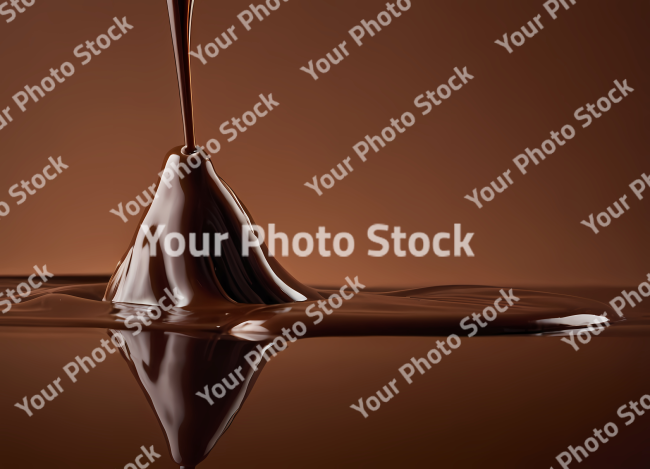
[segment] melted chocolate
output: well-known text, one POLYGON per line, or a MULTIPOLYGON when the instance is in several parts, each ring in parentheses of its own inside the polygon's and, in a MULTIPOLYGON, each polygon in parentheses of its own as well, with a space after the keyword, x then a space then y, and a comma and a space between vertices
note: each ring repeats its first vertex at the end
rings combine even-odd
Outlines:
MULTIPOLYGON (((301 338, 336 336, 442 336, 455 333, 465 340, 467 332, 459 327, 461 319, 490 306, 500 297, 499 288, 466 286, 436 287, 388 293, 358 293, 316 326, 305 313, 312 300, 282 305, 239 304, 222 299, 209 308, 172 308, 137 335, 125 325, 126 318, 149 308, 139 305, 101 301, 106 284, 94 283, 79 286, 77 278, 74 284, 58 286, 47 284, 0 317, 0 326, 96 327, 110 329, 112 334, 122 334, 126 343, 122 352, 126 362, 143 390, 164 432, 171 455, 181 467, 192 468, 204 459, 231 423, 251 390, 265 362, 255 372, 243 357, 259 345, 264 346, 299 320, 305 324, 306 332, 301 338), (245 378, 244 383, 211 405, 195 394, 219 382, 240 365, 245 378)), ((529 333, 556 333, 589 325, 602 319, 601 314, 606 311, 613 328, 622 321, 607 304, 582 298, 514 289, 519 300, 478 331, 478 335, 529 333)), ((20 280, 0 282, 0 288, 15 287, 20 280)), ((317 291, 318 296, 328 296, 331 292, 317 291)))
POLYGON ((166 157, 163 166, 166 176, 164 185, 160 179, 154 200, 144 213, 138 230, 109 283, 105 297, 109 301, 155 305, 166 294, 165 289, 180 292, 185 299, 178 305, 183 307, 211 309, 227 306, 232 303, 261 304, 277 304, 321 298, 316 291, 303 285, 286 272, 277 261, 269 256, 266 246, 254 247, 249 256, 243 256, 239 249, 243 237, 254 239, 252 216, 229 186, 218 176, 211 161, 198 157, 194 139, 190 61, 189 54, 193 0, 168 0, 168 9, 175 56, 186 146, 172 149, 166 157), (215 256, 212 249, 210 257, 194 257, 187 249, 181 257, 170 257, 162 248, 161 242, 157 247, 158 257, 151 257, 145 234, 139 229, 143 225, 148 226, 153 234, 158 226, 165 225, 162 240, 169 233, 180 233, 188 243, 192 232, 202 241, 204 233, 213 241, 215 233, 228 233, 229 239, 223 243, 221 256, 215 256))
POLYGON ((214 312, 236 303, 257 304, 276 304, 322 298, 317 292, 294 279, 275 259, 269 256, 265 245, 251 248, 248 257, 241 254, 241 241, 244 236, 253 238, 252 225, 255 221, 229 186, 217 176, 211 161, 195 156, 185 156, 179 147, 168 153, 164 166, 167 176, 165 183, 159 184, 154 200, 146 211, 126 253, 120 262, 107 288, 105 297, 107 301, 154 305, 166 295, 165 290, 179 290, 185 299, 178 306, 194 309, 209 309, 214 312), (197 257, 192 255, 189 248, 179 258, 168 255, 163 248, 163 240, 168 233, 180 233, 189 245, 190 233, 196 233, 197 243, 201 248, 203 234, 208 233, 211 244, 216 233, 228 233, 229 238, 221 243, 221 256, 215 256, 212 248, 208 257, 197 257), (144 224, 153 234, 160 225, 166 226, 156 247, 157 256, 151 257, 149 244, 141 228, 144 224), (199 167, 192 169, 192 161, 201 163, 199 167), (188 175, 183 166, 192 170, 188 175), (174 171, 180 165, 179 174, 174 171))
MULTIPOLYGON (((298 321, 305 323, 306 332, 302 337, 385 335, 413 336, 458 334, 467 335, 460 327, 460 320, 491 305, 500 297, 499 288, 463 286, 426 288, 389 293, 358 293, 317 325, 305 314, 308 307, 332 293, 307 287, 288 274, 263 245, 252 249, 249 256, 240 255, 241 238, 252 235, 253 218, 231 188, 217 174, 211 161, 198 157, 194 137, 189 49, 193 0, 168 0, 186 145, 171 150, 162 165, 166 173, 174 176, 159 184, 154 201, 144 213, 135 236, 108 284, 64 285, 47 284, 0 317, 0 326, 103 327, 125 338, 122 355, 143 390, 165 434, 172 457, 182 467, 189 469, 202 462, 233 420, 252 388, 265 361, 254 371, 243 357, 252 350, 268 343, 298 321), (191 232, 201 239, 203 234, 229 233, 229 239, 221 244, 222 254, 195 258, 188 249, 179 258, 168 255, 162 247, 165 234, 180 233, 187 242, 191 232), (167 291, 179 292, 182 299, 137 335, 124 325, 127 318, 168 295, 167 291), (241 366, 244 376, 243 383, 210 406, 195 394, 225 377, 241 366), (150 255, 150 247, 141 226, 147 226, 152 234, 160 226, 166 226, 156 246, 157 256, 150 255), (193 168, 188 174, 177 168, 193 168)), ((518 333, 558 332, 602 321, 601 313, 608 312, 610 322, 621 321, 608 306, 593 300, 516 289, 519 300, 478 331, 480 335, 518 333)))
MULTIPOLYGON (((317 317, 307 316, 306 310, 316 302, 311 300, 283 305, 238 304, 226 301, 216 302, 211 308, 172 307, 143 329, 195 333, 204 332, 235 337, 244 340, 263 340, 280 335, 284 327, 290 327, 297 321, 304 322, 308 332, 301 338, 359 336, 442 336, 454 333, 462 337, 467 335, 467 331, 460 328, 460 321, 465 317, 494 305, 494 300, 501 297, 500 287, 448 286, 380 293, 358 293, 318 324, 313 324, 317 317), (245 325, 255 320, 256 327, 250 329, 245 325)), ((105 284, 72 285, 53 287, 44 286, 0 317, 0 326, 94 327, 126 330, 125 318, 151 308, 145 305, 102 301, 105 284)), ((607 313, 607 320, 613 324, 623 321, 609 306, 598 301, 571 296, 516 289, 513 293, 521 299, 480 329, 477 335, 548 333, 583 327, 601 321, 603 312, 607 313)), ((336 291, 314 290, 320 296, 327 296, 336 291)), ((15 288, 17 280, 5 285, 15 288)))
POLYGON ((190 155, 197 151, 195 144, 191 81, 190 57, 191 23, 194 0, 167 0, 172 40, 174 49, 176 67, 184 130, 185 140, 185 154, 190 155))

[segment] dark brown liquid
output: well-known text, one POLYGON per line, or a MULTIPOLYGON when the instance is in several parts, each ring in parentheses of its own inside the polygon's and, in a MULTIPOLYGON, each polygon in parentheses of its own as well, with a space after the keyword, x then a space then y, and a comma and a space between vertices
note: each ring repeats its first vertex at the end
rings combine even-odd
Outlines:
POLYGON ((191 154, 196 152, 194 129, 190 61, 189 55, 191 35, 191 23, 194 0, 167 0, 170 25, 175 57, 184 130, 185 140, 185 154, 191 154))
MULTIPOLYGON (((307 316, 306 309, 316 301, 297 302, 285 305, 239 304, 224 301, 215 303, 211 308, 173 307, 144 329, 154 331, 166 331, 198 334, 203 333, 228 336, 232 339, 260 341, 280 335, 283 329, 301 320, 308 330, 302 338, 372 336, 444 336, 452 333, 464 337, 469 332, 460 328, 460 321, 473 313, 479 313, 501 296, 499 287, 464 286, 449 286, 381 293, 359 293, 328 315, 318 324, 314 324, 317 318, 307 316), (249 332, 242 325, 253 320, 265 330, 249 332)), ((63 285, 55 286, 49 282, 0 317, 0 326, 92 327, 119 330, 128 330, 124 322, 127 317, 148 309, 146 305, 102 301, 105 283, 79 284, 80 279, 62 279, 63 285)), ((584 326, 602 319, 601 315, 606 312, 609 323, 614 324, 624 321, 609 306, 598 301, 572 296, 514 289, 514 294, 521 299, 480 329, 477 335, 551 333, 584 326)), ((0 289, 15 288, 18 280, 0 280, 0 289)), ((327 296, 337 290, 315 292, 327 296)))
MULTIPOLYGON (((306 325, 306 332, 301 338, 344 336, 443 336, 456 333, 465 342, 468 331, 459 327, 463 318, 494 304, 495 299, 501 297, 500 288, 467 286, 435 287, 389 293, 359 293, 317 324, 304 313, 313 300, 280 305, 238 304, 221 298, 210 306, 208 298, 194 307, 172 308, 138 334, 125 326, 124 319, 147 308, 140 305, 102 301, 106 283, 79 284, 79 279, 52 279, 62 285, 49 282, 0 318, 0 326, 96 327, 108 329, 111 334, 120 334, 127 344, 122 352, 126 363, 141 387, 165 434, 171 455, 178 464, 187 468, 195 466, 203 460, 230 425, 251 391, 266 361, 262 360, 255 371, 243 357, 259 345, 263 347, 299 321, 306 325), (245 382, 210 405, 195 394, 221 381, 238 367, 242 367, 245 382)), ((478 335, 547 333, 562 331, 595 321, 603 312, 607 312, 613 327, 623 322, 608 306, 600 302, 576 297, 515 289, 514 294, 520 299, 479 331, 478 335)), ((0 280, 0 289, 15 287, 19 280, 0 280)), ((314 293, 325 298, 333 292, 322 290, 314 293)))
POLYGON ((228 306, 233 303, 262 304, 276 304, 321 298, 318 293, 294 279, 275 259, 269 257, 266 247, 254 248, 249 256, 242 256, 239 247, 244 236, 251 236, 252 216, 228 185, 218 176, 211 162, 198 157, 194 139, 190 60, 189 56, 193 0, 168 0, 168 8, 176 65, 186 144, 184 148, 175 148, 166 156, 163 167, 174 179, 158 187, 154 201, 144 214, 141 223, 155 232, 157 226, 165 225, 163 236, 172 232, 179 233, 188 241, 190 233, 195 233, 201 240, 204 233, 209 233, 211 241, 216 233, 229 233, 229 239, 225 242, 221 256, 193 257, 187 249, 182 257, 172 257, 163 252, 161 242, 158 247, 159 256, 150 258, 148 242, 141 231, 136 232, 130 247, 120 262, 107 289, 105 299, 109 301, 155 305, 165 294, 165 289, 180 291, 186 299, 181 306, 214 309, 217 305, 228 306), (187 175, 186 171, 193 168, 192 161, 202 161, 201 166, 187 175))
POLYGON ((232 422, 244 401, 248 396, 262 368, 262 363, 257 371, 245 367, 244 355, 255 349, 256 342, 230 340, 225 336, 183 334, 154 331, 133 336, 130 332, 122 334, 127 343, 128 354, 122 353, 131 371, 143 390, 165 433, 173 459, 184 467, 193 467, 203 460, 232 422), (217 377, 227 377, 230 373, 237 380, 234 369, 242 364, 244 381, 220 399, 214 398, 215 404, 210 406, 207 401, 194 395, 198 391, 203 391, 206 384, 212 387, 217 377))
POLYGON ((137 231, 109 284, 105 299, 118 302, 155 305, 165 294, 165 289, 172 291, 177 288, 186 299, 181 305, 193 309, 208 309, 213 311, 219 306, 227 308, 235 303, 256 304, 278 304, 309 299, 322 299, 317 292, 294 279, 274 258, 269 257, 266 247, 252 248, 248 256, 241 255, 241 239, 248 235, 254 220, 243 204, 225 182, 218 177, 210 160, 185 156, 179 147, 168 153, 164 166, 172 179, 159 185, 153 201, 144 214, 140 224, 148 226, 152 234, 158 226, 165 226, 154 257, 150 257, 150 247, 142 230, 137 231), (170 233, 180 233, 187 242, 192 232, 197 234, 197 244, 201 247, 204 232, 208 234, 212 244, 215 233, 228 233, 229 238, 222 242, 221 256, 194 257, 188 248, 181 257, 171 257, 163 250, 163 238, 170 233), (172 167, 182 164, 192 171, 188 174, 181 168, 182 180, 172 167), (198 168, 191 169, 191 159, 202 162, 198 168))
MULTIPOLYGON (((242 237, 248 236, 254 219, 232 190, 217 174, 211 161, 200 159, 201 165, 185 175, 159 184, 155 199, 144 214, 130 245, 108 284, 58 285, 49 283, 12 308, 11 312, 0 317, 0 326, 98 327, 122 336, 127 343, 121 354, 146 396, 163 429, 173 459, 184 468, 192 468, 202 462, 231 423, 251 391, 265 361, 255 371, 244 358, 247 353, 267 344, 299 320, 307 330, 301 338, 336 336, 442 336, 455 333, 463 338, 468 332, 460 328, 460 320, 493 304, 501 295, 499 288, 462 286, 428 288, 390 293, 359 293, 316 325, 305 309, 333 293, 315 290, 300 283, 284 270, 263 245, 243 257, 240 250, 242 237), (178 232, 188 241, 190 233, 203 234, 229 233, 220 256, 195 257, 187 250, 179 258, 166 255, 161 240, 157 246, 157 256, 153 257, 140 225, 147 225, 153 234, 158 226, 165 225, 164 234, 178 232), (137 335, 125 326, 125 319, 167 295, 166 290, 180 292, 184 299, 137 335), (233 372, 238 367, 242 367, 243 383, 210 406, 195 394, 233 372)), ((596 301, 567 296, 515 290, 518 301, 479 331, 480 335, 555 332, 594 322, 606 310, 612 323, 619 320, 608 306, 596 301)), ((175 174, 174 165, 191 167, 191 155, 195 153, 189 50, 192 8, 192 0, 167 0, 176 62, 186 148, 177 147, 166 156, 163 167, 175 174)))

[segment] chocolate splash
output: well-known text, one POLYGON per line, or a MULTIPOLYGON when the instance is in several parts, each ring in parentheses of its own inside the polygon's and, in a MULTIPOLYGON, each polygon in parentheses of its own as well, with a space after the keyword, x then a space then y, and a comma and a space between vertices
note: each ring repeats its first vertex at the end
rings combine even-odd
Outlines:
POLYGON ((186 156, 178 146, 168 154, 164 166, 165 174, 169 175, 158 188, 152 204, 146 210, 128 249, 110 280, 104 300, 116 302, 155 305, 169 291, 179 291, 184 299, 177 306, 194 310, 203 309, 217 310, 230 307, 234 303, 259 304, 278 304, 299 301, 323 299, 318 292, 302 284, 285 271, 275 259, 269 256, 265 245, 250 248, 249 256, 243 256, 240 249, 245 236, 252 240, 256 239, 252 226, 254 220, 234 192, 216 173, 211 162, 196 155, 186 156), (212 248, 208 257, 195 257, 188 248, 180 257, 171 257, 163 248, 163 238, 170 233, 178 233, 189 243, 191 233, 196 233, 198 248, 205 233, 212 242, 216 233, 228 233, 229 238, 221 242, 221 255, 215 256, 212 248), (144 230, 153 233, 163 225, 162 235, 155 247, 157 255, 153 257, 144 230), (192 170, 198 160, 200 166, 192 170), (188 175, 184 168, 191 170, 188 175))
POLYGON ((217 174, 210 160, 199 157, 194 138, 190 61, 189 57, 193 0, 167 0, 177 73, 186 147, 175 148, 166 156, 163 168, 173 179, 166 178, 164 187, 161 179, 153 202, 145 212, 129 248, 120 262, 109 283, 104 299, 108 301, 155 305, 166 295, 166 290, 179 291, 184 299, 176 305, 182 307, 215 309, 233 302, 252 304, 276 304, 322 298, 316 291, 303 285, 286 272, 276 260, 268 256, 268 250, 264 245, 253 248, 249 256, 243 256, 239 250, 242 238, 256 239, 252 227, 252 217, 232 190, 217 174), (228 233, 229 238, 222 247, 222 256, 215 256, 213 249, 209 257, 194 257, 187 251, 180 257, 170 257, 158 243, 157 256, 153 258, 142 227, 151 228, 152 232, 164 225, 162 236, 171 233, 178 233, 188 242, 192 232, 201 240, 206 233, 212 241, 216 233, 228 233))
MULTIPOLYGON (((0 321, 2 325, 39 325, 77 327, 104 327, 125 338, 122 355, 145 394, 163 430, 174 461, 184 469, 192 469, 204 460, 234 419, 261 372, 244 363, 245 354, 268 342, 298 321, 307 321, 305 338, 331 336, 465 334, 458 325, 463 318, 490 305, 500 296, 498 287, 437 287, 382 294, 359 293, 319 325, 308 322, 306 308, 331 294, 302 285, 269 256, 265 244, 252 247, 248 256, 241 255, 242 239, 255 239, 252 216, 230 187, 217 174, 209 157, 201 156, 194 140, 189 50, 193 0, 167 0, 174 47, 186 146, 172 149, 166 157, 155 198, 144 214, 128 249, 106 287, 103 299, 97 293, 101 285, 46 287, 32 295, 0 321), (188 248, 179 256, 171 256, 163 247, 165 234, 178 233, 188 243, 193 232, 201 242, 205 233, 211 242, 217 234, 228 233, 229 239, 222 241, 219 256, 210 244, 207 256, 194 256, 188 248), (173 291, 178 302, 136 335, 124 321, 139 311, 137 305, 156 305, 173 291), (210 405, 196 394, 240 368, 243 376, 238 386, 210 405), (161 236, 152 246, 146 235, 159 232, 161 236), (269 305, 294 303, 280 309, 269 305)), ((485 325, 479 334, 540 333, 584 327, 603 320, 601 313, 606 310, 613 322, 612 310, 602 303, 572 297, 517 290, 521 300, 509 310, 485 325)))

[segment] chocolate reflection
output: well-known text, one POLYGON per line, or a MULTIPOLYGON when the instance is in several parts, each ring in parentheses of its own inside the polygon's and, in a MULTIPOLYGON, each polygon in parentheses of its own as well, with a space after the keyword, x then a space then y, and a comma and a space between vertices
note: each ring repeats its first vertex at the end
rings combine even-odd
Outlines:
MULTIPOLYGON (((600 331, 604 322, 612 322, 612 333, 623 320, 608 305, 589 299, 517 289, 511 304, 502 300, 514 294, 495 287, 454 286, 425 288, 389 293, 358 293, 337 310, 325 313, 319 322, 306 309, 319 303, 308 301, 279 306, 233 304, 218 314, 208 309, 194 311, 173 307, 166 311, 134 304, 108 303, 100 300, 101 284, 78 285, 79 279, 74 279, 74 284, 45 288, 14 307, 12 311, 0 317, 0 326, 91 327, 109 329, 125 338, 124 358, 144 392, 165 434, 172 457, 180 465, 189 469, 202 461, 227 429, 250 392, 266 360, 262 358, 266 348, 269 356, 283 351, 292 339, 285 331, 292 331, 296 340, 317 337, 384 336, 441 336, 456 334, 464 340, 468 337, 502 334, 560 334, 570 330, 596 326, 600 331), (148 321, 131 321, 140 327, 134 331, 129 325, 129 318, 148 317, 148 321), (212 402, 200 396, 198 392, 210 397, 212 402)), ((326 297, 342 290, 320 290, 319 294, 326 297)), ((0 285, 14 288, 17 279, 0 285)))
MULTIPOLYGON (((194 467, 205 459, 218 440, 228 428, 251 391, 266 361, 263 357, 275 355, 287 348, 288 342, 311 337, 359 335, 432 335, 455 334, 471 336, 479 331, 478 325, 473 332, 467 335, 468 327, 462 328, 463 318, 469 320, 472 311, 488 310, 499 301, 498 290, 488 287, 448 287, 423 289, 365 296, 359 299, 364 306, 355 313, 347 312, 334 313, 317 326, 308 321, 302 309, 303 304, 279 307, 265 307, 232 313, 232 317, 217 327, 221 333, 212 333, 189 329, 183 332, 145 329, 136 333, 131 330, 111 330, 111 334, 123 335, 126 344, 122 353, 153 409, 164 432, 174 462, 186 468, 194 467), (399 306, 410 307, 409 311, 399 311, 399 306), (284 335, 289 330, 294 331, 295 337, 284 335)), ((498 317, 491 320, 485 315, 475 317, 486 319, 479 335, 491 334, 559 332, 571 329, 604 324, 608 319, 600 313, 613 313, 607 306, 596 301, 567 296, 546 294, 520 290, 516 302, 498 317)), ((128 317, 138 307, 123 305, 122 312, 112 315, 119 318, 128 317)), ((182 318, 184 311, 171 309, 166 315, 182 318)), ((167 322, 167 327, 185 322, 167 322)), ((620 322, 614 315, 611 322, 620 322)))
POLYGON ((228 428, 251 391, 263 367, 264 359, 258 366, 256 371, 244 360, 245 355, 256 350, 257 346, 265 347, 270 341, 253 342, 223 335, 158 331, 143 331, 136 336, 130 331, 110 331, 111 335, 120 334, 127 344, 120 351, 143 391, 163 430, 172 458, 183 468, 193 468, 205 459, 218 440, 228 428), (208 392, 208 399, 198 396, 197 391, 201 393, 208 392), (215 397, 223 393, 221 398, 215 397))

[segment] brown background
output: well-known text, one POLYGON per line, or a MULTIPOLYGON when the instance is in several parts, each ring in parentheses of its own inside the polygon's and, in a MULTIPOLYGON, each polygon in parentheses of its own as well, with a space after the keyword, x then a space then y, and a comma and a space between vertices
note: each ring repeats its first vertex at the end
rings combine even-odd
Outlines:
MULTIPOLYGON (((281 261, 296 277, 309 284, 337 284, 350 274, 373 286, 407 286, 460 283, 610 285, 638 284, 648 272, 649 201, 637 201, 627 185, 650 170, 647 158, 648 84, 648 1, 582 1, 552 21, 539 1, 412 1, 412 7, 359 49, 346 32, 363 19, 375 19, 386 1, 289 1, 247 32, 235 17, 250 1, 196 2, 192 44, 205 44, 234 24, 239 40, 204 66, 194 60, 194 88, 198 142, 218 137, 223 149, 213 158, 217 171, 236 190, 261 225, 276 223, 277 228, 292 235, 300 231, 315 233, 322 224, 331 232, 348 231, 356 237, 357 247, 351 258, 290 257, 281 261), (367 257, 366 229, 375 222, 401 226, 407 233, 451 231, 455 222, 474 233, 474 258, 367 257), (511 159, 528 147, 539 146, 551 131, 570 123, 578 130, 575 138, 527 175, 514 174, 515 185, 480 210, 462 196, 485 186, 513 164, 511 159), (375 134, 406 110, 416 114, 417 124, 363 164, 353 153, 352 146, 367 134, 375 134), (573 118, 574 110, 603 96, 617 79, 625 79, 636 91, 585 130, 573 118), (220 123, 251 109, 260 93, 271 93, 281 105, 230 144, 218 130, 220 123), (447 81, 454 67, 466 67, 475 79, 425 117, 413 105, 414 97, 447 81), (602 211, 626 193, 632 209, 597 236, 578 222, 602 211), (320 197, 303 185, 349 156, 356 171, 320 197), (316 82, 298 68, 323 56, 345 39, 351 55, 316 82), (539 13, 546 28, 510 55, 493 41, 518 29, 539 13)), ((164 1, 39 1, 11 23, 0 22, 0 60, 2 64, 0 107, 11 106, 15 121, 0 132, 0 198, 11 205, 11 214, 0 221, 0 275, 28 274, 36 263, 57 274, 111 273, 137 226, 137 216, 126 224, 108 211, 128 202, 154 182, 164 154, 183 140, 166 6, 164 1), (22 115, 10 97, 28 84, 34 85, 65 61, 73 62, 77 73, 22 115), (20 207, 6 194, 10 186, 41 171, 49 156, 60 156, 71 167, 20 207), (86 66, 72 54, 75 46, 106 32, 114 17, 125 17, 135 28, 86 66)))

